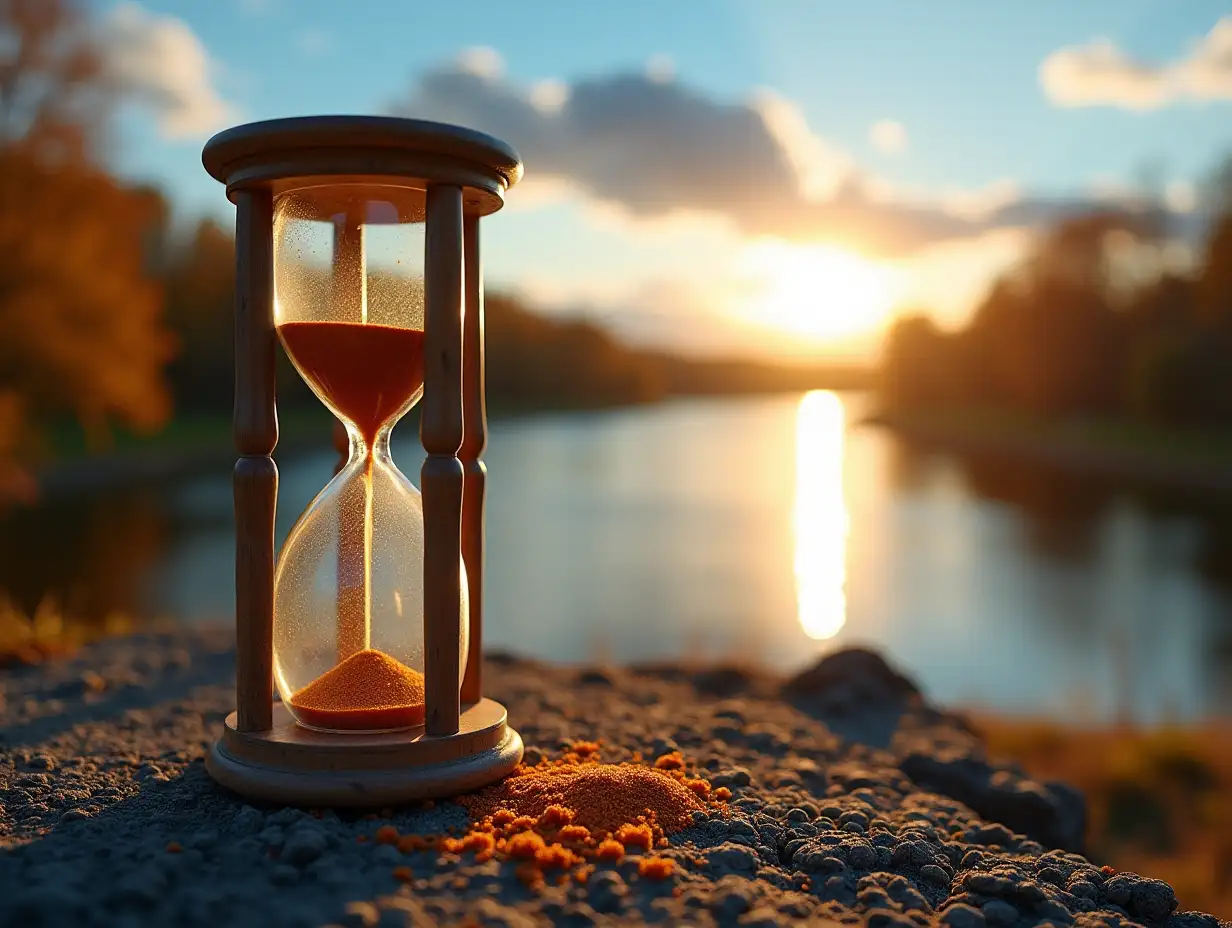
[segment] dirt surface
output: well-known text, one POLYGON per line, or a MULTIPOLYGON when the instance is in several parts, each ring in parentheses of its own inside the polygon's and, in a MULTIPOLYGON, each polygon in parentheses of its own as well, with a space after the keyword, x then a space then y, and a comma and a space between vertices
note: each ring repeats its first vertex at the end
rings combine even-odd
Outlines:
POLYGON ((533 758, 555 756, 576 740, 602 740, 605 762, 681 751, 710 782, 734 793, 726 815, 710 811, 656 852, 677 862, 666 881, 639 877, 637 854, 599 868, 585 881, 531 891, 518 880, 513 862, 399 849, 372 839, 379 827, 392 823, 400 833, 434 834, 468 824, 463 808, 449 802, 399 809, 384 817, 259 806, 227 794, 211 782, 201 760, 231 705, 232 641, 227 629, 197 629, 99 642, 68 661, 0 673, 0 925, 126 925, 345 926, 596 924, 776 925, 827 922, 1007 928, 1032 925, 1214 927, 1228 924, 1198 913, 1180 913, 1171 886, 1132 874, 1115 874, 1080 856, 1085 811, 1081 796, 1061 785, 1031 782, 1018 771, 988 764, 978 739, 960 718, 929 707, 913 685, 869 652, 843 651, 789 681, 731 668, 692 669, 674 665, 564 670, 501 656, 488 661, 489 691, 505 703, 533 758))

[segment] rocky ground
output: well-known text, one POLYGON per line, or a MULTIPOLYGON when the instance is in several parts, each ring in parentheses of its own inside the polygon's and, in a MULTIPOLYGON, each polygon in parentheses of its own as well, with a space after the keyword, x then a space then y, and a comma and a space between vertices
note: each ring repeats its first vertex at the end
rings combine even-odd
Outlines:
POLYGON ((585 882, 530 891, 516 879, 513 864, 412 852, 368 840, 383 823, 426 835, 467 823, 464 811, 451 803, 395 810, 385 818, 258 806, 224 793, 210 781, 201 762, 231 702, 232 637, 223 628, 104 640, 69 661, 0 673, 0 925, 402 926, 660 923, 756 926, 834 921, 884 926, 941 923, 957 928, 1051 925, 1218 928, 1213 916, 1178 912, 1173 890, 1165 883, 1100 867, 1080 855, 1084 813, 1082 798, 1062 785, 1031 782, 1018 771, 987 764, 978 739, 960 719, 929 707, 914 687, 869 652, 843 651, 788 682, 731 668, 690 669, 672 665, 561 670, 506 657, 489 661, 489 689, 506 704, 533 755, 551 756, 575 739, 601 739, 608 762, 680 749, 713 783, 733 790, 729 816, 706 815, 661 853, 677 860, 673 878, 658 882, 638 877, 636 858, 602 866, 585 882), (410 882, 399 882, 393 871, 409 866, 410 882))

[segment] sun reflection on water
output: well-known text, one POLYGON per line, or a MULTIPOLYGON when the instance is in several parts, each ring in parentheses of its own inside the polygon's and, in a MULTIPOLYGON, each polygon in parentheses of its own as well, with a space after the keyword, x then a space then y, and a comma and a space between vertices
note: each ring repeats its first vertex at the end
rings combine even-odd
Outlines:
POLYGON ((833 393, 813 390, 801 398, 797 414, 796 441, 796 487, 793 513, 794 567, 799 622, 810 639, 828 640, 839 632, 846 620, 846 548, 850 522, 843 492, 844 411, 840 399, 833 393))

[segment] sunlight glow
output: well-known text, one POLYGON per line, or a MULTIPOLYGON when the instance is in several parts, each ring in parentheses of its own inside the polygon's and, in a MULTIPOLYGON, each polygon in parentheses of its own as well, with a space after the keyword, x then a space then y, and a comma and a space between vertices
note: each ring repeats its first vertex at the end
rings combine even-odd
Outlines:
POLYGON ((844 409, 836 394, 814 390, 802 397, 797 413, 796 492, 793 513, 795 550, 794 559, 798 617, 804 632, 811 638, 819 640, 829 639, 839 632, 846 620, 846 548, 849 529, 849 517, 843 493, 844 409))
POLYGON ((774 241, 762 241, 749 246, 744 252, 744 268, 755 295, 748 312, 756 320, 769 328, 821 339, 844 337, 873 332, 886 322, 898 299, 899 273, 889 266, 872 261, 850 251, 832 246, 796 246, 774 241))

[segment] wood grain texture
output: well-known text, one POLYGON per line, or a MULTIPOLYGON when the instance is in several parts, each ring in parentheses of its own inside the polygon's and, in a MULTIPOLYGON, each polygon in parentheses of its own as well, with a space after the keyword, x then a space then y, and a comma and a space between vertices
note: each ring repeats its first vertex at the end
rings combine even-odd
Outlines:
POLYGON ((235 389, 233 413, 234 434, 237 450, 243 455, 271 455, 277 443, 278 431, 275 401, 275 370, 276 337, 273 318, 273 215, 272 198, 266 190, 246 191, 237 201, 236 230, 235 368, 235 389))
POLYGON ((425 538, 424 563, 425 699, 425 727, 429 735, 449 735, 457 730, 460 707, 460 633, 462 617, 461 586, 460 527, 464 476, 461 462, 454 456, 428 455, 421 469, 425 538))
POLYGON ((273 690, 274 525, 279 474, 274 460, 268 456, 243 456, 236 462, 233 475, 233 486, 236 527, 236 558, 235 567, 237 651, 236 664, 237 710, 240 730, 250 732, 266 731, 270 728, 273 690))
POLYGON ((427 455, 421 471, 425 533, 424 570, 426 732, 436 737, 456 733, 459 722, 461 587, 461 518, 464 470, 457 456, 463 437, 462 383, 461 378, 463 274, 463 193, 459 187, 433 186, 428 189, 425 240, 425 385, 420 435, 427 455))
POLYGON ((234 469, 233 484, 236 528, 235 580, 237 644, 237 726, 249 732, 268 730, 272 725, 274 534, 278 473, 271 456, 278 439, 275 390, 275 336, 273 314, 273 279, 272 198, 267 190, 246 191, 237 200, 236 239, 235 364, 234 433, 236 446, 241 455, 234 469))
POLYGON ((229 183, 231 174, 241 166, 266 161, 286 161, 304 153, 319 152, 386 154, 413 153, 438 157, 446 162, 474 164, 498 175, 507 187, 521 179, 522 166, 519 156, 508 144, 490 135, 463 127, 430 121, 394 117, 341 115, 282 118, 236 126, 219 133, 207 142, 202 157, 204 167, 217 180, 229 183))
POLYGON ((519 734, 505 723, 505 707, 488 699, 466 711, 456 735, 431 739, 405 733, 375 736, 316 734, 293 724, 282 705, 275 708, 274 730, 260 733, 239 733, 234 713, 226 721, 222 739, 214 745, 204 761, 212 778, 241 795, 279 805, 376 808, 422 799, 446 797, 478 789, 509 774, 523 758, 523 744, 519 734))
POLYGON ((468 585, 468 656, 461 689, 462 704, 476 703, 482 696, 482 666, 483 612, 486 468, 480 458, 486 446, 487 437, 483 273, 480 246, 479 216, 467 215, 464 219, 464 307, 462 345, 462 384, 464 435, 459 454, 464 470, 464 487, 462 509, 461 547, 468 585))

